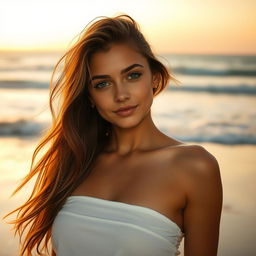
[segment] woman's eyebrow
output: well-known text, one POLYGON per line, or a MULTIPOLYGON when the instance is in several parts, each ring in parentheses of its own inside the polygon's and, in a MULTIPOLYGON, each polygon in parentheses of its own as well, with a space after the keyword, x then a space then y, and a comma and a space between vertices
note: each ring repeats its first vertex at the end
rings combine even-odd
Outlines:
MULTIPOLYGON (((143 65, 135 63, 136 64, 133 64, 129 66, 122 70, 121 70, 120 74, 126 73, 127 72, 135 67, 139 66, 140 67, 144 67, 143 65)), ((110 77, 109 75, 96 75, 98 76, 93 76, 91 80, 91 81, 97 79, 111 78, 110 77)))

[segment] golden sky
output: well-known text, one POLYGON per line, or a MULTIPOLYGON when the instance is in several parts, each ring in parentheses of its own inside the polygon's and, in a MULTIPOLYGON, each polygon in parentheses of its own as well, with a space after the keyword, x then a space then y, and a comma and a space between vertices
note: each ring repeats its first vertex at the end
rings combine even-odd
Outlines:
POLYGON ((175 53, 252 54, 256 54, 256 0, 122 0, 29 0, 1 0, 0 11, 0 50, 65 50, 88 23, 97 16, 112 16, 116 14, 126 13, 134 18, 140 25, 142 31, 155 51, 161 53, 175 53))

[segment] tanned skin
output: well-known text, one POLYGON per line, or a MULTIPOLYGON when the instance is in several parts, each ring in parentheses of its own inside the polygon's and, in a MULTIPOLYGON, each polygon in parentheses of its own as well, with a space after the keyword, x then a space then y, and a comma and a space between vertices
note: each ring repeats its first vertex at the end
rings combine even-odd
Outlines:
MULTIPOLYGON (((125 44, 114 44, 108 52, 96 52, 91 59, 90 67, 93 79, 89 87, 90 97, 92 103, 103 118, 112 123, 113 135, 111 142, 97 159, 94 167, 90 174, 79 187, 74 190, 72 195, 81 195, 97 197, 103 199, 148 207, 160 213, 176 223, 185 234, 184 243, 184 256, 217 256, 219 229, 222 206, 222 184, 218 162, 213 155, 200 145, 188 145, 162 133, 155 125, 152 119, 150 109, 153 102, 153 89, 158 83, 158 75, 152 73, 146 59, 140 54, 125 44), (122 117, 113 112, 121 107, 138 105, 135 110, 130 116, 122 117)), ((171 101, 168 107, 171 111, 171 101)))

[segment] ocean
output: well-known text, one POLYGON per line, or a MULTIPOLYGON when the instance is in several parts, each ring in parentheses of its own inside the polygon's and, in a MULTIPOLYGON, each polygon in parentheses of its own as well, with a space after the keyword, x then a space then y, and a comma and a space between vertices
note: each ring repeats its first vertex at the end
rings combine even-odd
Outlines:
MULTIPOLYGON (((152 115, 155 122, 162 131, 182 141, 211 142, 223 144, 256 144, 256 56, 220 55, 205 55, 161 54, 156 57, 171 69, 174 75, 181 83, 177 85, 171 81, 167 88, 155 98, 152 108, 152 115)), ((17 52, 13 53, 1 52, 0 57, 0 136, 16 137, 35 136, 50 125, 51 119, 48 102, 50 78, 55 64, 62 54, 61 52, 17 52)))

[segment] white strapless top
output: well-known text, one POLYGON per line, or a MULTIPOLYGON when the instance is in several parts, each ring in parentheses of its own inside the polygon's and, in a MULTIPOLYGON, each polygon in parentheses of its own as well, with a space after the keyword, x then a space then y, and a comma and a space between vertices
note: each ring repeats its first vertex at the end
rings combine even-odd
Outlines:
POLYGON ((62 208, 58 213, 52 225, 52 235, 51 239, 54 250, 58 256, 157 256, 175 256, 180 254, 179 247, 181 241, 184 235, 177 224, 162 214, 150 208, 131 204, 87 196, 68 196, 62 208))

